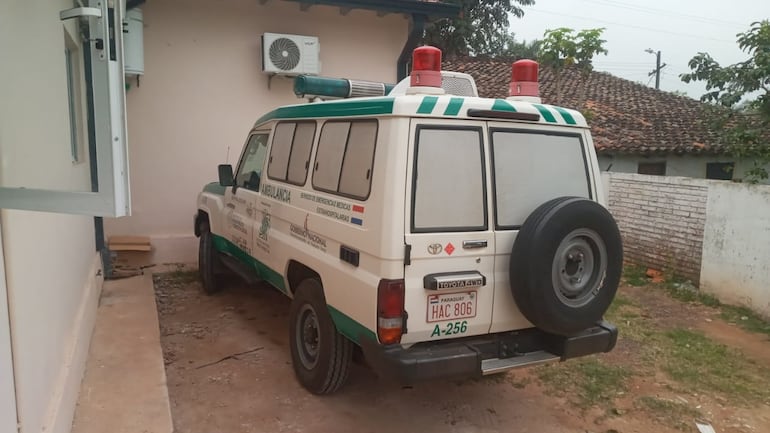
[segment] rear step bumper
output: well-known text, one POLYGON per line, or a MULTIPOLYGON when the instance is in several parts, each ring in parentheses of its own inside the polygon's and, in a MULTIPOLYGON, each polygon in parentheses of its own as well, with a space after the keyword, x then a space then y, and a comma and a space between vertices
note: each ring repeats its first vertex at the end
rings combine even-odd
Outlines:
POLYGON ((601 321, 595 326, 575 335, 568 337, 554 335, 535 329, 464 338, 459 340, 419 343, 407 348, 397 345, 383 346, 367 338, 360 339, 361 346, 368 363, 380 376, 405 384, 434 379, 450 379, 474 377, 502 372, 512 369, 589 355, 589 354, 608 352, 613 349, 617 340, 617 328, 608 322, 601 321))

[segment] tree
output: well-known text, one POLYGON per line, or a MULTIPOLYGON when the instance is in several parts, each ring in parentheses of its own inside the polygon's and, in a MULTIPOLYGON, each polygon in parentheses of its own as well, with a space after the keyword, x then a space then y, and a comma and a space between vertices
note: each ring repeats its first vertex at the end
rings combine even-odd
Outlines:
POLYGON ((689 61, 690 73, 679 75, 684 82, 705 81, 707 92, 701 97, 701 101, 708 102, 728 109, 712 110, 713 127, 728 148, 728 152, 736 158, 751 160, 754 166, 747 172, 747 180, 753 182, 768 178, 768 173, 765 167, 770 161, 770 76, 770 21, 766 20, 759 22, 753 22, 749 31, 737 34, 737 42, 740 49, 749 56, 745 61, 723 67, 707 53, 700 52, 689 61))
POLYGON ((493 57, 504 58, 515 60, 522 59, 537 59, 538 57, 541 41, 536 39, 528 42, 525 40, 520 41, 516 40, 514 32, 510 34, 490 46, 490 51, 488 55, 493 57))
POLYGON ((604 28, 587 29, 576 32, 570 28, 559 28, 546 31, 539 47, 539 60, 542 65, 552 69, 554 73, 557 99, 561 99, 561 75, 565 68, 572 67, 579 68, 584 80, 593 69, 593 58, 599 54, 605 54, 609 53, 604 47, 605 40, 601 38, 604 28))
POLYGON ((438 47, 447 55, 497 55, 496 51, 505 46, 511 36, 509 32, 509 13, 520 18, 524 13, 523 9, 517 5, 525 6, 533 5, 536 0, 458 0, 462 8, 459 17, 439 20, 427 29, 424 36, 424 43, 438 47))

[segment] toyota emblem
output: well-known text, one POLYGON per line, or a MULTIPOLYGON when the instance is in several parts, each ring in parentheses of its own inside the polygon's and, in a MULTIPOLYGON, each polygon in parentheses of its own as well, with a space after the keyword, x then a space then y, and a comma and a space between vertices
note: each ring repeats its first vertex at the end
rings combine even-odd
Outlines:
POLYGON ((428 252, 432 255, 436 255, 441 253, 443 249, 442 245, 439 243, 435 243, 428 246, 428 252))

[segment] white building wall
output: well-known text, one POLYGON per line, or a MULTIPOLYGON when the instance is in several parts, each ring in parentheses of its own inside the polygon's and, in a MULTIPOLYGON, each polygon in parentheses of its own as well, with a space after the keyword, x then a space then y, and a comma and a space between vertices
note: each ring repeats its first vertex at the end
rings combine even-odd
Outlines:
POLYGON ((602 177, 608 196, 609 209, 617 221, 623 235, 625 258, 630 262, 659 269, 667 269, 692 279, 703 290, 730 304, 747 306, 770 318, 770 207, 770 186, 701 179, 605 172, 602 177))
MULTIPOLYGON (((0 350, 0 365, 12 367, 21 433, 69 431, 84 366, 100 285, 100 262, 95 252, 93 218, 19 211, 1 210, 0 215, 5 270, 1 276, 7 284, 8 317, 0 316, 0 320, 9 320, 13 360, 0 350)), ((88 163, 73 164, 71 158, 63 27, 58 11, 74 6, 71 0, 47 1, 5 0, 0 5, 0 160, 0 185, 69 190, 91 190, 88 163)))
POLYGON ((322 75, 327 76, 395 82, 397 60, 408 35, 408 19, 398 13, 379 17, 376 12, 355 9, 343 15, 338 7, 314 6, 303 12, 297 2, 240 0, 213 2, 209 0, 172 1, 154 0, 143 4, 144 24, 145 73, 138 88, 131 79, 127 99, 133 216, 105 222, 107 234, 150 235, 155 249, 154 261, 195 261, 197 246, 192 232, 196 198, 203 185, 217 179, 217 163, 237 163, 245 137, 258 117, 277 106, 303 102, 293 95, 293 80, 275 76, 270 84, 262 71, 261 34, 267 32, 310 35, 320 37, 322 75))
POLYGON ((725 182, 713 182, 709 184, 708 216, 704 233, 701 278, 701 289, 715 295, 725 302, 748 306, 770 318, 770 186, 733 184, 725 182))
MULTIPOLYGON (((687 155, 679 156, 651 156, 647 157, 636 155, 604 155, 598 157, 601 170, 622 173, 637 173, 638 163, 647 163, 666 162, 666 176, 674 176, 700 178, 706 178, 706 163, 722 163, 735 162, 734 158, 725 157, 687 155)), ((746 177, 746 172, 753 167, 750 162, 738 161, 735 167, 734 179, 742 179, 746 177)), ((769 179, 759 183, 770 183, 769 179)), ((766 168, 770 173, 770 164, 766 168)))

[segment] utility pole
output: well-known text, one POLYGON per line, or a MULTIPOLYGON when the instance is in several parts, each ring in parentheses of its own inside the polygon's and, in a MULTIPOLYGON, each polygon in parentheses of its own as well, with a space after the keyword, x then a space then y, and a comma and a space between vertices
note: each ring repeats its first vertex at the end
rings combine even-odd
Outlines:
POLYGON ((651 76, 655 75, 656 81, 655 88, 658 89, 660 88, 660 80, 661 70, 668 65, 665 63, 661 64, 661 51, 659 50, 656 52, 648 48, 645 52, 656 55, 656 68, 647 75, 651 77, 651 76))

